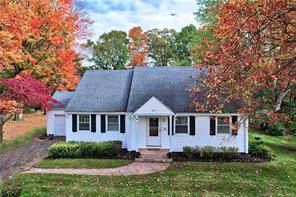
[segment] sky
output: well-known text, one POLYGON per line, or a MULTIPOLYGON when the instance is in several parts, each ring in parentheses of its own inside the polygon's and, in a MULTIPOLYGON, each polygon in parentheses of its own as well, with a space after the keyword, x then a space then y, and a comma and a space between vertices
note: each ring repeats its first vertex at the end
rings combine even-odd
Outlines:
POLYGON ((155 28, 173 28, 179 31, 183 27, 190 24, 198 25, 197 24, 192 13, 196 11, 196 0, 83 0, 86 9, 90 17, 94 22, 90 29, 92 33, 92 39, 94 40, 98 39, 101 34, 114 30, 122 30, 128 32, 129 29, 136 26, 141 26, 144 30, 144 31, 155 28))

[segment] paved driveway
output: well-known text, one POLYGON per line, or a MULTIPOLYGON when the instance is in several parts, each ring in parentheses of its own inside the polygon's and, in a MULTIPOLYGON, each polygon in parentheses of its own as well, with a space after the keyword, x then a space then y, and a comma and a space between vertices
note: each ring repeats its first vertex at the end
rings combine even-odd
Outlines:
POLYGON ((47 151, 49 146, 57 141, 62 140, 64 139, 60 138, 56 138, 52 140, 44 139, 46 140, 41 140, 37 138, 31 143, 26 145, 25 145, 13 150, 11 150, 0 155, 0 178, 1 180, 5 180, 9 178, 9 176, 12 176, 20 172, 25 170, 31 165, 34 163, 39 161, 46 157, 47 157, 47 151))

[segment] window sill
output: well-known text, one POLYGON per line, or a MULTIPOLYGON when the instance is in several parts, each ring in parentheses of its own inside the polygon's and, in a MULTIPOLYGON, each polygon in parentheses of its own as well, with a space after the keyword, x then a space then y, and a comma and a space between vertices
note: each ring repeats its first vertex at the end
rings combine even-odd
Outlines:
POLYGON ((183 136, 184 137, 189 136, 189 133, 184 134, 186 133, 182 134, 184 133, 176 133, 173 135, 182 137, 183 136))
POLYGON ((231 133, 218 133, 215 135, 231 135, 231 133))

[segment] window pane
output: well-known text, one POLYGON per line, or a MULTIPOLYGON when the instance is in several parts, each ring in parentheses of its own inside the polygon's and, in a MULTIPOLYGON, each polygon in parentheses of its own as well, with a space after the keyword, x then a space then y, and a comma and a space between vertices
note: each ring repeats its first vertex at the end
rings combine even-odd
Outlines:
POLYGON ((218 125, 226 125, 230 123, 229 121, 229 117, 218 117, 218 125))
POLYGON ((80 123, 79 125, 79 129, 82 130, 89 130, 89 123, 80 123))
POLYGON ((183 125, 187 125, 187 122, 188 118, 186 117, 177 117, 176 122, 176 126, 178 124, 183 125))
POLYGON ((109 122, 112 123, 110 122, 114 123, 118 123, 118 116, 108 116, 108 122, 109 122))
POLYGON ((176 133, 178 133, 187 134, 188 132, 188 126, 186 126, 176 125, 176 133))
POLYGON ((119 127, 118 124, 108 124, 108 131, 119 131, 119 127))
POLYGON ((79 115, 79 122, 89 123, 89 115, 79 115))
POLYGON ((158 118, 149 118, 149 136, 158 136, 158 118))
POLYGON ((89 130, 90 128, 90 124, 89 124, 90 122, 89 115, 79 115, 79 130, 89 130))
POLYGON ((230 133, 230 126, 220 126, 218 125, 217 129, 217 133, 230 133))
POLYGON ((118 116, 108 116, 108 131, 119 131, 119 121, 118 116))

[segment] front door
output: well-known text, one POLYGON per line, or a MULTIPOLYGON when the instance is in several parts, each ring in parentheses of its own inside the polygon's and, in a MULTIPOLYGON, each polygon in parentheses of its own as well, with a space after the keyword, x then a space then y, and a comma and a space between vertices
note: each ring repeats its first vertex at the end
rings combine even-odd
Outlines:
POLYGON ((161 146, 160 128, 159 123, 159 118, 151 117, 152 118, 148 118, 148 133, 147 142, 147 146, 161 146))

